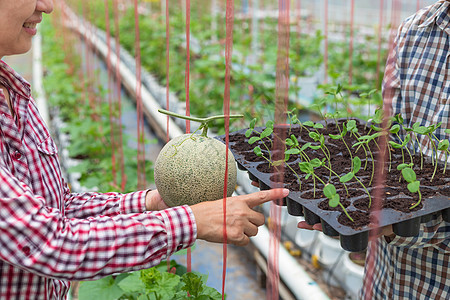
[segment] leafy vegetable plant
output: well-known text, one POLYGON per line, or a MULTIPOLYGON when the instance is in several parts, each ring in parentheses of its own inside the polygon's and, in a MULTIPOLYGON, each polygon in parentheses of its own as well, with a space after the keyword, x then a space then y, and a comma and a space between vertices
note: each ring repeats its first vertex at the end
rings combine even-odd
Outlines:
POLYGON ((186 268, 178 264, 174 261, 170 261, 170 272, 168 272, 167 262, 163 261, 158 266, 148 269, 130 273, 126 273, 116 276, 109 276, 96 281, 92 281, 82 282, 79 289, 79 298, 85 300, 98 300, 133 299, 142 300, 146 299, 151 300, 217 300, 222 299, 222 295, 216 289, 206 286, 207 276, 196 272, 186 272, 186 268))

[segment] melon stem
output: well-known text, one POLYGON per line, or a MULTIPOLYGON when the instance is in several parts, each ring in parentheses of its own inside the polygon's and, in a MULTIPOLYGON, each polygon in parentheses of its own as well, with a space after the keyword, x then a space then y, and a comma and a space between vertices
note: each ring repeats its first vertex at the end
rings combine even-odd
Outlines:
POLYGON ((230 118, 242 118, 245 116, 240 114, 238 115, 218 115, 205 118, 201 118, 189 116, 187 116, 176 113, 162 109, 158 109, 158 112, 174 117, 201 123, 200 129, 204 129, 203 130, 201 135, 206 137, 207 135, 208 126, 209 122, 220 119, 230 118))

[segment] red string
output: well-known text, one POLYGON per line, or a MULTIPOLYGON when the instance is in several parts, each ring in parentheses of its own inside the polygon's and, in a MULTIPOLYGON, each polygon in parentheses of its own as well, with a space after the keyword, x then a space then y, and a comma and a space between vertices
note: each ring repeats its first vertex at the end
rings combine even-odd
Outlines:
POLYGON ((228 161, 229 155, 228 151, 229 143, 229 126, 230 104, 230 92, 231 70, 232 51, 233 41, 234 12, 234 0, 227 0, 226 5, 226 33, 225 56, 225 78, 224 101, 224 106, 223 111, 225 116, 228 116, 225 119, 226 145, 226 157, 224 181, 223 204, 223 260, 222 283, 222 299, 224 299, 225 291, 225 285, 227 260, 227 239, 226 216, 227 212, 226 208, 227 200, 228 172, 228 161))
POLYGON ((377 60, 376 76, 377 80, 377 87, 381 86, 380 85, 380 75, 381 69, 380 71, 381 64, 381 60, 382 40, 382 30, 383 26, 384 8, 384 0, 380 0, 380 7, 379 20, 378 37, 378 41, 377 60))
MULTIPOLYGON (((190 80, 190 17, 191 9, 190 0, 186 0, 186 57, 185 78, 185 82, 186 104, 186 116, 190 116, 190 101, 189 97, 190 91, 190 84, 189 86, 190 80)), ((187 271, 191 273, 192 266, 191 251, 190 247, 187 251, 187 271)), ((190 133, 190 121, 186 119, 186 133, 190 133)))
POLYGON ((297 0, 297 8, 296 6, 297 14, 297 32, 298 38, 301 38, 301 0, 297 0))
POLYGON ((324 15, 325 13, 324 22, 325 22, 324 27, 324 73, 324 83, 326 84, 328 81, 328 34, 328 0, 324 0, 324 15))
MULTIPOLYGON (((289 90, 289 50, 290 28, 290 0, 279 0, 278 5, 278 47, 277 56, 275 108, 274 116, 275 124, 275 130, 282 127, 286 122, 286 118, 289 90)), ((270 211, 271 221, 269 224, 270 236, 269 247, 268 264, 267 299, 279 299, 279 253, 281 230, 280 222, 281 216, 281 209, 282 199, 278 199, 276 204, 272 202, 270 211)), ((285 139, 285 135, 284 130, 275 133, 280 136, 280 139, 275 139, 274 146, 274 153, 280 153, 285 151, 276 151, 283 149, 283 144, 281 141, 285 139)), ((284 181, 284 169, 282 164, 280 171, 276 175, 276 180, 272 187, 280 187, 280 183, 284 181)), ((274 161, 282 158, 280 157, 274 157, 274 161)))
MULTIPOLYGON (((370 230, 368 255, 366 259, 366 274, 368 274, 368 280, 376 280, 370 275, 374 273, 376 259, 379 254, 375 252, 376 239, 377 239, 381 229, 378 227, 380 223, 380 214, 382 203, 383 188, 385 184, 386 177, 386 173, 384 170, 385 163, 387 159, 387 154, 388 148, 387 139, 388 135, 385 134, 380 137, 379 147, 384 151, 380 151, 378 156, 375 180, 375 189, 372 206, 371 223, 372 230, 370 230)), ((398 13, 400 10, 400 5, 398 0, 393 0, 391 16, 391 28, 389 48, 390 53, 393 49, 393 43, 392 41, 397 23, 398 13)), ((388 105, 384 107, 384 115, 382 127, 384 131, 387 131, 388 120, 391 114, 390 106, 388 105)), ((392 90, 390 89, 383 91, 383 97, 391 97, 392 90)), ((366 300, 370 300, 372 297, 371 293, 367 293, 365 297, 366 300)), ((386 62, 389 64, 395 63, 393 61, 386 62)))
MULTIPOLYGON (((169 0, 166 0, 165 5, 166 27, 166 109, 170 111, 169 104, 169 77, 170 55, 170 51, 169 47, 170 43, 169 44, 170 38, 170 31, 169 24, 170 26, 169 13, 169 0)), ((168 143, 169 140, 169 121, 170 117, 168 115, 166 121, 167 134, 166 139, 168 143)))
MULTIPOLYGON (((189 87, 190 79, 190 12, 191 8, 190 4, 190 0, 186 0, 186 57, 185 81, 186 103, 186 116, 190 116, 190 101, 189 97, 190 91, 189 87)), ((190 133, 190 121, 186 119, 186 133, 190 133)))
POLYGON ((112 79, 111 56, 111 32, 110 27, 109 4, 109 0, 104 0, 105 8, 106 35, 107 51, 107 58, 106 60, 107 68, 108 88, 107 95, 109 106, 110 133, 112 158, 111 156, 112 163, 112 167, 113 185, 115 186, 117 185, 116 170, 116 154, 117 144, 115 141, 115 129, 113 117, 112 89, 112 79))
POLYGON ((141 59, 140 40, 139 21, 139 17, 138 0, 134 0, 135 29, 135 49, 136 71, 136 94, 137 116, 137 134, 138 138, 137 151, 138 151, 137 158, 138 159, 137 166, 138 188, 142 189, 145 188, 145 149, 143 144, 144 142, 144 128, 143 111, 143 107, 141 93, 141 59))
POLYGON ((350 26, 350 36, 349 55, 349 85, 353 84, 352 83, 353 77, 353 58, 354 38, 354 14, 355 4, 355 0, 351 0, 351 8, 350 19, 351 17, 350 26))
POLYGON ((113 0, 114 17, 115 37, 116 53, 115 51, 116 57, 115 75, 116 83, 116 92, 118 111, 118 132, 119 136, 118 140, 119 156, 120 165, 121 183, 121 190, 124 191, 125 189, 127 180, 125 172, 124 154, 123 143, 122 121, 121 117, 122 117, 121 89, 122 83, 122 77, 120 71, 120 38, 119 19, 119 15, 118 0, 113 0))

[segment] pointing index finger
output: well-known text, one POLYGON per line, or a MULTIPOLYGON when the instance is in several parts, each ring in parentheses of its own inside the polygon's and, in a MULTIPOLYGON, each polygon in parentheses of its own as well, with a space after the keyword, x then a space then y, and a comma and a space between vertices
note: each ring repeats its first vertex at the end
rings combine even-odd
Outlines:
POLYGON ((250 208, 253 208, 264 203, 272 200, 281 199, 285 197, 289 194, 289 190, 284 188, 276 188, 278 189, 274 189, 262 191, 247 195, 250 197, 247 202, 250 208))

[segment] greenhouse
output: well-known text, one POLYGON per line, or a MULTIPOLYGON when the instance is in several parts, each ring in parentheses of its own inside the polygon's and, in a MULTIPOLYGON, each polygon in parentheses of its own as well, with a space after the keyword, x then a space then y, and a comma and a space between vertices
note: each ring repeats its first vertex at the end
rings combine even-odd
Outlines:
POLYGON ((0 0, 0 209, 1 274, 0 299, 69 299, 74 300, 161 299, 275 299, 292 300, 450 299, 450 187, 448 173, 450 134, 450 1, 446 0, 132 0, 0 0))

